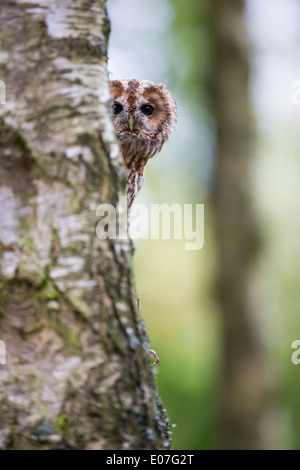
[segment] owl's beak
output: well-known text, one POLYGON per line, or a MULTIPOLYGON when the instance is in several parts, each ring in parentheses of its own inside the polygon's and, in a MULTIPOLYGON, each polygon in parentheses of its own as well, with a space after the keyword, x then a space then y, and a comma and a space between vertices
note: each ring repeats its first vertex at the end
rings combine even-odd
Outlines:
POLYGON ((134 119, 131 115, 131 117, 129 117, 128 122, 130 130, 132 131, 134 124, 134 119))

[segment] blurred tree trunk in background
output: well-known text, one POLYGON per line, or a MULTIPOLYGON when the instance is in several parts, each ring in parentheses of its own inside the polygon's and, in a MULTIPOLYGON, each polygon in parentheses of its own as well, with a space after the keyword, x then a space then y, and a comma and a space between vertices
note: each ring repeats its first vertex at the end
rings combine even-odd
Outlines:
POLYGON ((106 67, 109 27, 104 0, 52 0, 33 3, 9 0, 1 0, 0 12, 1 24, 0 79, 6 83, 6 104, 0 106, 0 339, 6 343, 7 365, 0 365, 0 449, 118 449, 155 449, 168 446, 168 429, 157 395, 150 363, 144 348, 144 337, 136 306, 131 264, 132 253, 129 241, 97 240, 95 210, 102 201, 117 204, 118 196, 125 188, 125 175, 109 113, 110 105, 108 78, 106 67))
POLYGON ((252 281, 251 276, 254 272, 259 238, 252 208, 250 175, 252 151, 254 136, 249 93, 249 49, 243 0, 213 0, 211 4, 213 53, 213 101, 217 132, 216 152, 217 156, 216 183, 214 199, 218 256, 217 277, 218 294, 222 316, 223 356, 223 372, 221 392, 222 435, 221 447, 234 449, 249 448, 262 448, 268 445, 265 430, 265 419, 267 415, 267 378, 260 339, 259 326, 255 320, 259 315, 260 306, 253 302, 252 281))

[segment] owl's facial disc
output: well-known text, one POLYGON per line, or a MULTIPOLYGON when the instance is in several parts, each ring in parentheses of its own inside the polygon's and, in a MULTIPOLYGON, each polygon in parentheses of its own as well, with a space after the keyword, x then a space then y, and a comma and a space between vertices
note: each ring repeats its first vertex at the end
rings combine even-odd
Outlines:
POLYGON ((144 104, 140 109, 136 110, 135 111, 134 115, 130 114, 128 116, 128 122, 129 128, 132 133, 133 130, 135 125, 145 125, 144 118, 143 120, 141 115, 140 117, 140 110, 143 116, 150 116, 152 115, 154 111, 154 107, 153 106, 149 104, 144 104))

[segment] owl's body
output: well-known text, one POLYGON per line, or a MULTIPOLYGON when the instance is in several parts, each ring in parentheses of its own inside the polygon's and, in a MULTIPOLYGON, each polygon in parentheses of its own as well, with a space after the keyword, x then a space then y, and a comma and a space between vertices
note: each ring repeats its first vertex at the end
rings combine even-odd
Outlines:
POLYGON ((111 90, 113 101, 113 119, 117 135, 121 145, 121 150, 127 169, 127 183, 126 188, 128 199, 129 208, 142 185, 144 176, 144 167, 148 160, 161 150, 162 146, 168 139, 176 123, 176 105, 172 97, 163 84, 158 85, 146 80, 136 80, 116 80, 112 81, 111 90))

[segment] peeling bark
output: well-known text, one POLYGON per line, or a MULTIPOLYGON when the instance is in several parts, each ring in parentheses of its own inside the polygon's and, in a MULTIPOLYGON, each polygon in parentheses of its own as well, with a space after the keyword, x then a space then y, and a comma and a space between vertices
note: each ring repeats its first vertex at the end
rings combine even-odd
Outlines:
POLYGON ((96 236, 96 207, 105 201, 115 205, 125 189, 125 172, 111 120, 108 76, 106 67, 109 26, 104 0, 2 0, 0 8, 0 78, 6 84, 6 104, 0 105, 0 337, 6 344, 6 365, 0 365, 0 449, 156 449, 169 447, 168 427, 155 386, 151 365, 145 349, 146 339, 139 317, 132 273, 132 249, 129 240, 99 240, 96 236))

